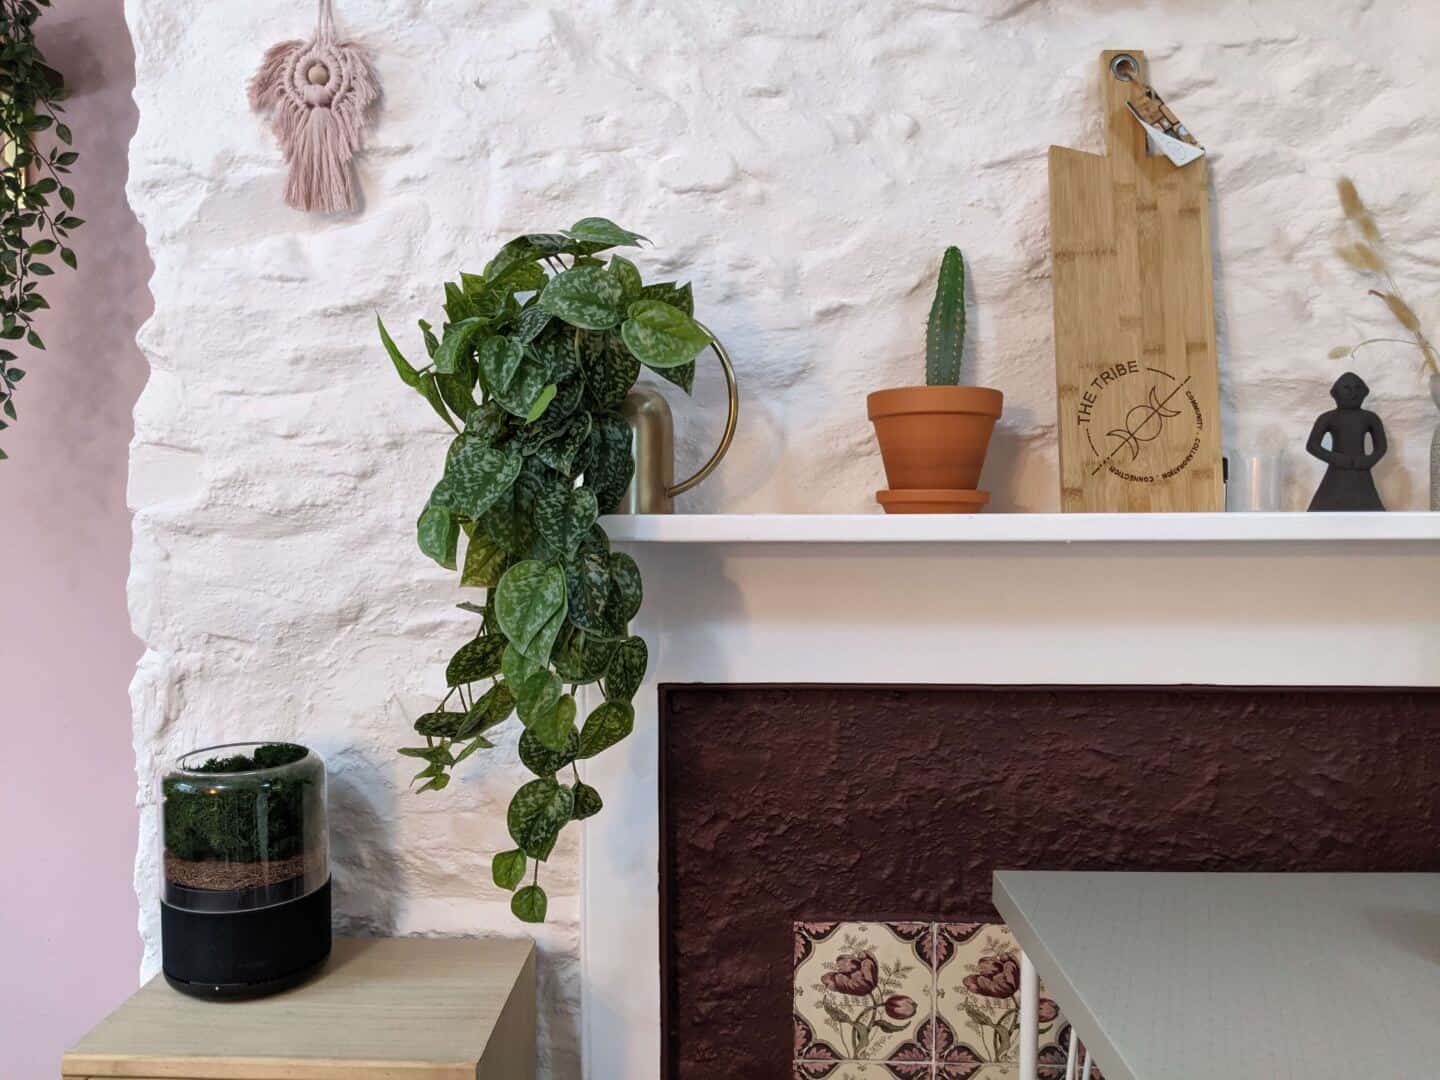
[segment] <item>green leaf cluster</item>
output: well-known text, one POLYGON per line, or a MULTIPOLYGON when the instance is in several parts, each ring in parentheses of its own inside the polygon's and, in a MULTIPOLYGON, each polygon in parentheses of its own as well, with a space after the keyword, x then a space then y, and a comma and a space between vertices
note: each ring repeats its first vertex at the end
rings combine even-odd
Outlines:
POLYGON ((690 391, 696 357, 712 338, 694 319, 690 286, 669 282, 646 285, 636 264, 611 249, 640 246, 645 237, 593 216, 559 232, 522 235, 505 244, 479 274, 464 273, 444 287, 444 320, 437 331, 423 319, 419 324, 429 362, 414 366, 380 321, 379 336, 396 374, 454 431, 442 471, 417 519, 417 545, 442 567, 458 571, 461 585, 486 589, 485 603, 460 605, 479 617, 479 627, 446 666, 447 692, 436 709, 414 721, 426 744, 399 751, 422 762, 420 790, 443 790, 460 760, 494 745, 486 735, 515 712, 523 726, 518 755, 534 777, 516 792, 506 812, 513 848, 493 857, 495 884, 514 892, 511 909, 522 921, 543 921, 548 901, 537 875, 565 826, 601 811, 601 793, 581 782, 575 762, 602 752, 629 735, 635 721, 632 700, 647 670, 647 646, 628 629, 642 602, 642 581, 633 558, 612 550, 598 518, 616 508, 634 471, 630 429, 619 409, 643 367, 690 391), (597 684, 605 699, 582 720, 578 713, 577 688, 597 684))
POLYGON ((73 270, 79 263, 70 245, 70 233, 85 222, 74 214, 75 196, 66 179, 79 155, 71 149, 72 132, 62 119, 65 84, 61 74, 48 64, 35 42, 34 25, 51 0, 0 0, 0 431, 17 418, 14 393, 27 372, 16 365, 20 345, 43 351, 45 343, 33 325, 36 315, 50 307, 40 289, 41 280, 55 273, 55 260, 73 270))

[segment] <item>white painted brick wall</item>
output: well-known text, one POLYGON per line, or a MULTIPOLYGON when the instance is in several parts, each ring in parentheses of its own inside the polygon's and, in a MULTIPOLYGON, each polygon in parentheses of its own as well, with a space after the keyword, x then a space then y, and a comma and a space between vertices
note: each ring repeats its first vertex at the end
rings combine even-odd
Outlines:
MULTIPOLYGON (((321 750, 331 767, 335 871, 341 920, 357 930, 409 933, 516 933, 504 896, 489 884, 488 854, 504 844, 503 802, 522 775, 509 738, 440 797, 407 795, 408 765, 392 754, 463 632, 456 586, 414 549, 413 522, 447 441, 426 407, 397 384, 374 339, 377 309, 414 351, 413 319, 437 314, 440 281, 480 264, 509 235, 603 213, 656 239, 645 273, 693 277, 700 316, 732 346, 747 400, 734 452, 721 473, 681 505, 688 510, 865 511, 882 476, 863 408, 866 391, 920 379, 924 315, 941 246, 961 243, 972 267, 970 380, 1004 388, 1008 407, 986 477, 999 509, 1046 510, 1057 506, 1045 152, 1052 142, 1099 149, 1096 59, 1102 47, 1145 47, 1159 88, 1213 153, 1217 286, 1227 447, 1282 437, 1290 446, 1292 504, 1302 506, 1320 470, 1298 450, 1336 369, 1326 349, 1390 326, 1333 255, 1336 175, 1352 172, 1404 252, 1401 278, 1426 319, 1440 323, 1439 69, 1440 17, 1425 0, 1224 0, 1103 6, 1078 0, 751 0, 719 4, 609 0, 339 0, 341 25, 374 45, 385 97, 361 171, 367 206, 358 216, 326 221, 284 208, 278 147, 245 103, 244 84, 271 42, 310 32, 309 5, 288 0, 127 0, 136 44, 140 117, 128 189, 153 251, 155 314, 139 337, 153 371, 136 411, 130 494, 136 525, 130 595, 135 630, 148 647, 132 688, 145 835, 136 869, 151 971, 157 963, 154 779, 164 759, 197 744, 259 735, 297 738, 321 750)), ((540 933, 547 1074, 578 1074, 578 847, 572 835, 549 863, 552 921, 540 933)), ((1380 485, 1393 508, 1423 508, 1432 412, 1410 354, 1375 351, 1360 367, 1393 434, 1380 485)), ((684 462, 696 462, 719 427, 724 390, 713 371, 702 376, 695 404, 676 402, 684 462)))

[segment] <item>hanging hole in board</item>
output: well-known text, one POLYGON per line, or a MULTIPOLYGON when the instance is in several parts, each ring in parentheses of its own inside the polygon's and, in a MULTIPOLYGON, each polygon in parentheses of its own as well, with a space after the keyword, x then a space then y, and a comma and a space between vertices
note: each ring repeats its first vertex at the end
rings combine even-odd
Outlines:
POLYGON ((1123 53, 1113 57, 1110 63, 1110 70, 1116 79, 1127 82, 1139 77, 1139 65, 1137 61, 1132 55, 1123 53))

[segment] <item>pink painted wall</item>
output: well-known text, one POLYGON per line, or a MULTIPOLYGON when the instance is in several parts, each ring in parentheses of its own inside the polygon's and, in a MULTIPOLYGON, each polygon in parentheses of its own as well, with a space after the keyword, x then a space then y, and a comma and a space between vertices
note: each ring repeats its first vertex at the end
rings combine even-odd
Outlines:
POLYGON ((144 381, 145 365, 133 338, 150 307, 144 234, 126 204, 127 147, 135 126, 133 52, 119 0, 58 4, 41 22, 40 45, 73 86, 68 109, 80 156, 73 182, 85 227, 74 235, 81 270, 53 277, 45 291, 54 308, 43 327, 48 350, 21 363, 28 373, 16 398, 20 421, 0 436, 11 461, 0 462, 0 705, 6 773, 0 792, 0 1053, 5 1080, 56 1078, 61 1051, 136 987, 140 952, 132 874, 137 828, 128 684, 141 649, 129 629, 125 598, 130 538, 125 486, 132 406, 144 381))

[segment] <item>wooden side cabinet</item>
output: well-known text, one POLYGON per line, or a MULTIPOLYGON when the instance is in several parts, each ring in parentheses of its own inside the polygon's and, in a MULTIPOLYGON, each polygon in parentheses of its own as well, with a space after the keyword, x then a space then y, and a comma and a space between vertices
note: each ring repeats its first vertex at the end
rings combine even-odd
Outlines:
POLYGON ((536 1072, 536 963, 533 943, 527 940, 387 939, 340 939, 324 971, 305 985, 269 998, 241 1002, 209 1003, 177 993, 158 975, 65 1054, 61 1069, 64 1080, 128 1078, 135 1080, 531 1080, 536 1072))

